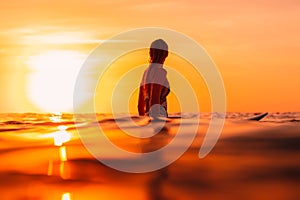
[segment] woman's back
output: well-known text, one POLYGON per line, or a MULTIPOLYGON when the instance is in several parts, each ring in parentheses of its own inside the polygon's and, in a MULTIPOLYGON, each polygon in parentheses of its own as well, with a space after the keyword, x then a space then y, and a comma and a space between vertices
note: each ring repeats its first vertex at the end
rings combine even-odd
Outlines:
POLYGON ((167 116, 167 103, 166 98, 170 91, 169 87, 170 89, 169 83, 166 76, 167 74, 166 70, 162 68, 162 64, 152 64, 145 70, 140 86, 139 103, 138 108, 140 116, 141 115, 149 115, 149 112, 152 105, 158 104, 162 106, 160 110, 158 115, 161 116, 167 116))

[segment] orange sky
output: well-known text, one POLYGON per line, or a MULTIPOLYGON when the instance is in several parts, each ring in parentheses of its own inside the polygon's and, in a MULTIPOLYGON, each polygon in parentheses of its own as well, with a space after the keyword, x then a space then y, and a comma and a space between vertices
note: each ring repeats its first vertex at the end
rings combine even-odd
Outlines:
MULTIPOLYGON (((64 94, 70 93, 62 89, 70 91, 71 86, 63 88, 57 93, 43 90, 44 84, 36 84, 40 81, 57 82, 48 87, 59 87, 61 81, 65 77, 73 76, 77 71, 66 62, 76 60, 80 63, 100 42, 120 32, 135 28, 152 26, 172 29, 190 36, 206 49, 218 67, 223 77, 227 95, 227 111, 248 111, 252 112, 267 111, 300 111, 300 83, 299 79, 300 65, 299 53, 300 49, 300 2, 296 0, 259 0, 249 1, 243 0, 183 1, 146 1, 121 1, 69 0, 65 1, 47 0, 40 1, 36 0, 19 1, 13 0, 1 2, 0 23, 0 96, 1 100, 0 112, 28 112, 65 110, 68 106, 60 108, 55 106, 53 102, 63 101, 68 104, 64 94), (52 61, 58 59, 61 52, 65 52, 66 55, 60 68, 49 65, 52 61), (53 107, 47 101, 51 96, 57 96, 51 100, 53 107), (41 96, 46 99, 43 105, 41 96)), ((207 101, 203 100, 204 104, 203 110, 209 110, 207 101)), ((176 111, 175 105, 172 111, 176 111)))

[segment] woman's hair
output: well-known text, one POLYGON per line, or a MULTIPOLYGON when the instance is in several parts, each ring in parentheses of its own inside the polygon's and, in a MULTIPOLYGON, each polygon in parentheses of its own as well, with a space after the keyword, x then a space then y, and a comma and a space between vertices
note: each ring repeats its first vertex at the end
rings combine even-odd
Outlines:
POLYGON ((157 39, 151 43, 150 50, 150 63, 158 63, 163 64, 165 60, 165 59, 168 55, 168 47, 167 43, 163 40, 161 39, 157 39))

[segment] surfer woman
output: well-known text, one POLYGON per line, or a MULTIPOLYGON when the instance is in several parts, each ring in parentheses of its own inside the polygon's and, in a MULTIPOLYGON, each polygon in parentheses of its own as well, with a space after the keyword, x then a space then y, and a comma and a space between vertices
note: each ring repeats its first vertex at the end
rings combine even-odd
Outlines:
POLYGON ((139 116, 143 116, 160 117, 158 116, 166 117, 168 116, 167 109, 167 102, 166 98, 170 91, 169 83, 166 76, 167 74, 166 70, 162 67, 165 60, 168 55, 168 46, 166 42, 162 39, 158 39, 151 43, 150 50, 150 62, 149 66, 145 71, 140 85, 138 105, 139 116))

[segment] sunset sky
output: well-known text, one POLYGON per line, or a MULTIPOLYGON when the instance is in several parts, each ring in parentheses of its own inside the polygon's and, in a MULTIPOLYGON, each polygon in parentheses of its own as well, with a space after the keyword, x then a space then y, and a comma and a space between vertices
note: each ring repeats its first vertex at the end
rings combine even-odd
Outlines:
MULTIPOLYGON (((12 0, 1 2, 0 23, 0 96, 1 100, 0 112, 47 112, 56 111, 71 112, 74 82, 81 65, 90 52, 105 40, 121 32, 136 28, 149 27, 159 27, 171 29, 178 31, 192 38, 207 51, 218 67, 224 81, 227 97, 227 111, 247 111, 252 112, 275 111, 300 111, 300 83, 299 79, 300 69, 300 0, 288 0, 284 1, 276 0, 233 0, 191 1, 187 0, 175 1, 144 1, 74 0, 59 1, 55 0, 34 0, 20 1, 12 0)), ((200 101, 203 111, 209 111, 209 98, 203 89, 203 100, 200 101)), ((99 105, 95 105, 99 112, 110 112, 99 105)), ((171 112, 177 111, 177 103, 171 103, 171 112)), ((145 51, 142 59, 147 60, 148 53, 145 51)), ((137 74, 137 83, 141 78, 141 74, 137 74)), ((176 81, 170 82, 171 86, 176 86, 176 81)), ((175 58, 170 57, 169 64, 173 62, 175 58)), ((141 51, 138 55, 142 57, 141 51)))

